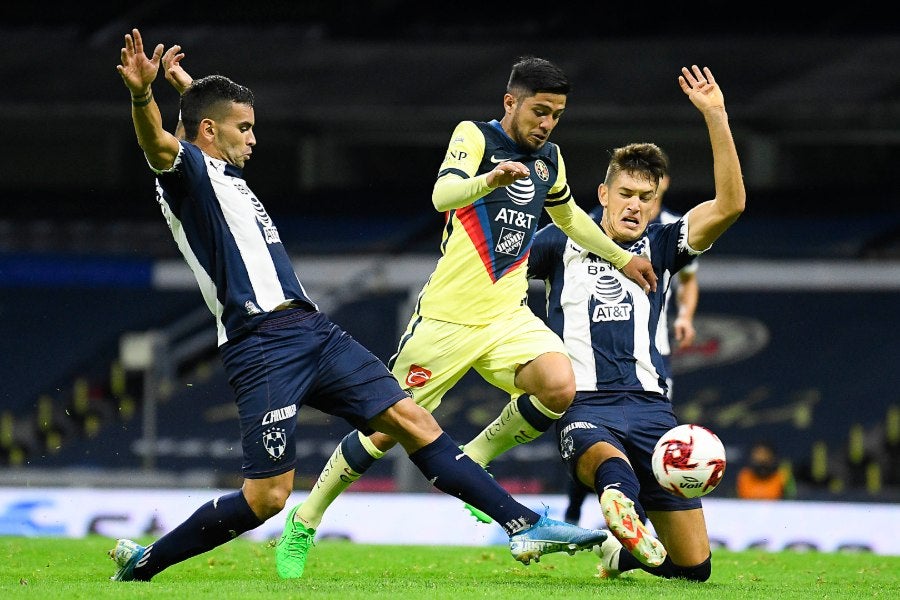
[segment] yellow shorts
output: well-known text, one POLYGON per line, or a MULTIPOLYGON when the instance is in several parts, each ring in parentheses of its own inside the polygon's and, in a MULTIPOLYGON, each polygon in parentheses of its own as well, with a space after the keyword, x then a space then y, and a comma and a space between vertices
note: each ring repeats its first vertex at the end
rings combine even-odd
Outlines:
POLYGON ((389 366, 403 388, 411 394, 419 405, 432 412, 439 406, 443 397, 472 367, 489 383, 515 397, 525 393, 514 385, 517 368, 548 352, 557 352, 568 355, 562 340, 553 332, 526 306, 522 306, 504 318, 486 325, 467 325, 426 318, 414 313, 401 339, 398 351, 389 361, 389 366))

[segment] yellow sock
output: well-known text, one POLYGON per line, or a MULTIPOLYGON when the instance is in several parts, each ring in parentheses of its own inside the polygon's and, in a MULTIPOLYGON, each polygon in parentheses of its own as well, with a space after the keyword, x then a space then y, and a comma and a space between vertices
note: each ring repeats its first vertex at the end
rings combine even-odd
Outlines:
MULTIPOLYGON (((316 529, 320 524, 325 512, 333 501, 354 482, 362 476, 351 468, 343 455, 342 444, 338 444, 309 494, 295 514, 293 520, 302 522, 308 528, 316 529)), ((375 459, 381 458, 385 453, 377 449, 369 438, 357 431, 358 438, 364 449, 375 459)))
MULTIPOLYGON (((496 457, 515 446, 527 443, 539 437, 543 432, 533 427, 522 415, 518 403, 520 399, 514 398, 504 407, 499 416, 463 448, 464 452, 484 468, 496 457)), ((562 415, 554 412, 546 407, 534 396, 528 396, 528 399, 535 409, 548 418, 554 420, 559 419, 562 415)))

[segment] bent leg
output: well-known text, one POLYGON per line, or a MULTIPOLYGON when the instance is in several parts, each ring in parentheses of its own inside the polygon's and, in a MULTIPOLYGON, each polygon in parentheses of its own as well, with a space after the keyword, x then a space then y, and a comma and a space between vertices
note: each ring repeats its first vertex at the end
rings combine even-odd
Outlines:
POLYGON ((677 565, 687 567, 698 565, 709 558, 711 552, 709 539, 703 509, 696 509, 677 511, 649 511, 648 515, 660 539, 666 547, 673 562, 677 565))
POLYGON ((708 536, 702 509, 691 509, 676 511, 647 511, 659 538, 667 547, 668 555, 663 563, 656 567, 650 567, 642 564, 630 554, 620 553, 611 557, 603 557, 607 571, 622 572, 637 569, 641 569, 655 576, 666 578, 677 578, 700 582, 707 581, 711 574, 711 554, 708 536))

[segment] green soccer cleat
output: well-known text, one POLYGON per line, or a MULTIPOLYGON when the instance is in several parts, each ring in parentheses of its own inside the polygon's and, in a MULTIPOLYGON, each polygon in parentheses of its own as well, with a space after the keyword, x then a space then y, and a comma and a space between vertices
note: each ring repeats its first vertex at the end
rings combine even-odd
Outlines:
POLYGON ((282 535, 275 547, 276 561, 276 570, 281 579, 291 579, 302 578, 309 550, 314 544, 315 529, 308 528, 298 521, 294 521, 294 516, 301 504, 297 504, 288 514, 282 535))
POLYGON ((538 563, 543 555, 559 552, 565 552, 570 555, 574 555, 577 550, 591 550, 595 546, 601 544, 607 539, 608 533, 602 530, 586 529, 561 521, 542 516, 539 521, 527 529, 510 536, 510 552, 516 560, 528 566, 532 560, 538 563))
POLYGON ((493 522, 493 519, 488 515, 482 511, 475 507, 465 502, 464 507, 478 522, 489 524, 493 522))
POLYGON ((113 581, 130 581, 134 580, 133 570, 137 564, 145 554, 147 549, 131 540, 125 539, 118 539, 114 548, 108 551, 108 556, 116 562, 119 568, 116 572, 110 579, 113 581))

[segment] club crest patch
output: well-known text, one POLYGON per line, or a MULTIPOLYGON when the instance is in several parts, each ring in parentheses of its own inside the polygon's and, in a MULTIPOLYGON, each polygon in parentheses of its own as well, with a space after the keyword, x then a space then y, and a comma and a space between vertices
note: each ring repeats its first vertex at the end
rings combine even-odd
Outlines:
POLYGON ((274 427, 265 431, 262 436, 263 445, 273 460, 278 460, 284 455, 286 447, 286 434, 284 428, 274 427))

